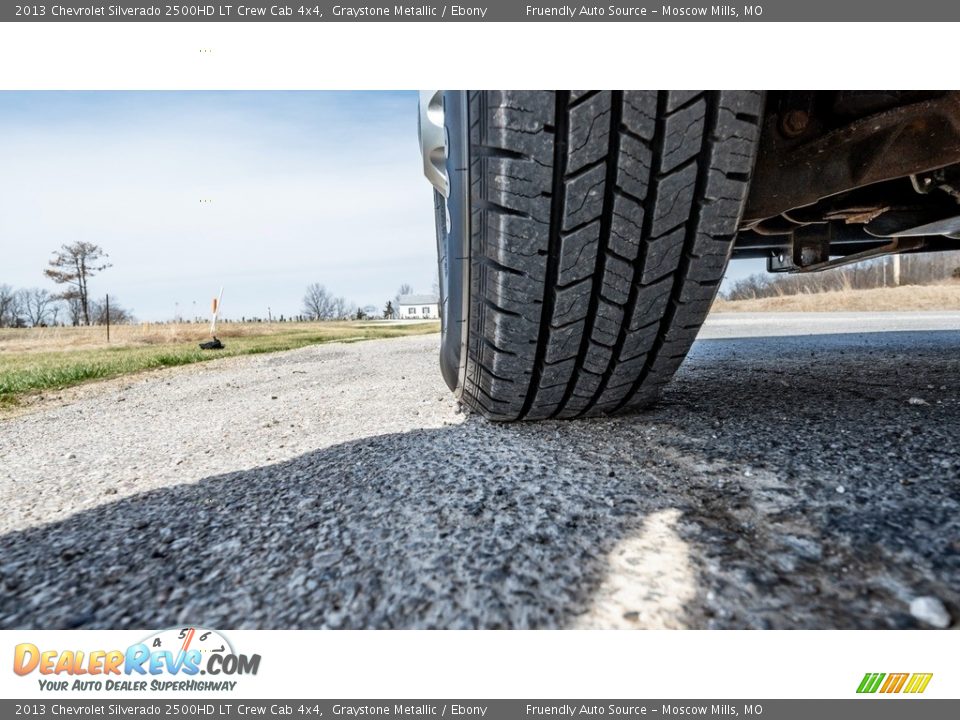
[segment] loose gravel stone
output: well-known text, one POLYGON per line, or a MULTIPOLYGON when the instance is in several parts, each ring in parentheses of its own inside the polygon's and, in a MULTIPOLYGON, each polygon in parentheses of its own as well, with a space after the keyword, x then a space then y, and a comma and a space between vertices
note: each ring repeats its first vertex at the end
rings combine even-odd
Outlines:
POLYGON ((910 604, 910 613, 918 620, 935 628, 944 629, 950 626, 951 622, 951 617, 943 603, 938 598, 927 596, 915 598, 910 604))

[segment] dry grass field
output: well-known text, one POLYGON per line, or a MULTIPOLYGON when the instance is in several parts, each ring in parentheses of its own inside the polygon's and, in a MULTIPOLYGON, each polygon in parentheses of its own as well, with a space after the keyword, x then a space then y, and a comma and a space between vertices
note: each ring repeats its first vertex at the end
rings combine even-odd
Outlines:
POLYGON ((439 322, 365 321, 307 323, 225 323, 218 328, 217 335, 227 347, 217 351, 201 351, 197 344, 209 338, 209 326, 205 324, 141 324, 112 327, 108 344, 105 327, 0 329, 0 406, 16 404, 23 395, 53 389, 65 388, 92 380, 109 378, 145 370, 189 364, 223 357, 288 350, 319 343, 355 341, 439 332, 439 322))
POLYGON ((941 285, 922 285, 856 290, 851 289, 832 292, 802 294, 734 301, 728 301, 718 297, 712 308, 712 312, 780 312, 883 311, 960 310, 960 283, 955 282, 941 285))

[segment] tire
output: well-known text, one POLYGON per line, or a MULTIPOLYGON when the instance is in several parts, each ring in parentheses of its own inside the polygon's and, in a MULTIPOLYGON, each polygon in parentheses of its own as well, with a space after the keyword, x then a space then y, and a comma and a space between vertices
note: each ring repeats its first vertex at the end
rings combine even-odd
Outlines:
POLYGON ((748 91, 698 92, 567 92, 461 91, 444 94, 449 197, 436 196, 443 335, 440 361, 444 379, 466 406, 488 418, 505 421, 593 416, 643 408, 651 404, 682 362, 706 316, 722 278, 747 196, 759 133, 762 94, 748 91))

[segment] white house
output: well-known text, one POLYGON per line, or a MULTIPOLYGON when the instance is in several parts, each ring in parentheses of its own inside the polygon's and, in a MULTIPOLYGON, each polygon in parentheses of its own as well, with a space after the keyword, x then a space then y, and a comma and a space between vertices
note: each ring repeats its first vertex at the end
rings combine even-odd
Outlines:
POLYGON ((433 295, 422 295, 410 294, 400 296, 397 309, 398 319, 439 319, 439 300, 437 296, 433 295))

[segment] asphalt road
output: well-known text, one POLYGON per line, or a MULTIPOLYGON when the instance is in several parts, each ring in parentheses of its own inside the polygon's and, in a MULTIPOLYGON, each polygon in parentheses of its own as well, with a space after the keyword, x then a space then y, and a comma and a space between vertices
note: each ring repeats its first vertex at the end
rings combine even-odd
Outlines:
POLYGON ((282 354, 232 359, 83 387, 0 424, 0 627, 164 627, 187 622, 225 628, 360 627, 903 628, 956 626, 960 617, 960 313, 894 315, 725 315, 713 317, 658 407, 637 416, 589 421, 496 425, 460 413, 436 370, 437 336, 313 347, 282 354))

